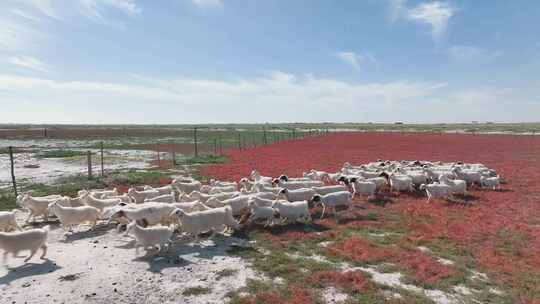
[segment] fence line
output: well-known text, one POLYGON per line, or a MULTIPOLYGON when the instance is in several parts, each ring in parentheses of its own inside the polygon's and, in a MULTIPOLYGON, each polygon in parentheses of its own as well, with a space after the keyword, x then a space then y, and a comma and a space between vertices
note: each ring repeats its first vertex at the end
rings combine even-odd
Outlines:
MULTIPOLYGON (((278 143, 284 141, 294 140, 310 136, 314 136, 323 134, 320 130, 314 132, 311 130, 281 129, 268 130, 266 126, 256 130, 252 129, 244 130, 214 130, 195 127, 192 130, 192 144, 174 143, 165 144, 164 149, 162 147, 164 143, 157 141, 153 143, 146 144, 142 150, 150 149, 156 151, 156 156, 152 160, 157 162, 156 166, 161 167, 163 159, 160 152, 164 151, 171 156, 171 166, 177 166, 176 153, 180 151, 183 157, 193 156, 198 157, 202 155, 223 155, 228 150, 233 149, 244 150, 250 148, 278 143)), ((81 156, 86 156, 86 170, 82 167, 80 172, 86 172, 88 180, 98 176, 93 170, 100 170, 99 177, 105 177, 107 172, 105 161, 105 154, 106 150, 115 148, 109 146, 105 147, 105 142, 102 140, 97 143, 97 149, 85 150, 76 147, 75 149, 83 152, 81 156), (94 169, 92 157, 98 156, 100 160, 94 160, 94 164, 98 165, 94 169)), ((16 174, 16 160, 14 154, 19 152, 17 148, 10 146, 8 149, 10 164, 10 170, 14 195, 18 195, 18 188, 16 174)), ((48 129, 45 128, 42 130, 44 137, 50 136, 48 129)), ((59 147, 46 150, 55 150, 70 149, 59 147)), ((120 130, 127 136, 128 130, 124 128, 120 130)), ((133 149, 140 150, 142 149, 134 145, 133 149)), ((35 149, 33 153, 41 153, 39 150, 36 152, 35 149)))

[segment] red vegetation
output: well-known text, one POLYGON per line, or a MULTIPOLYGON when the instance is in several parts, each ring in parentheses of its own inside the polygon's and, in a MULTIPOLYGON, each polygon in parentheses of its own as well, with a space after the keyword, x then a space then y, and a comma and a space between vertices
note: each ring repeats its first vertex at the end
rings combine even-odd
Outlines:
POLYGON ((292 286, 288 288, 289 297, 283 297, 285 296, 276 292, 266 292, 260 293, 254 296, 249 297, 241 299, 241 303, 250 304, 308 304, 315 303, 313 298, 304 288, 297 286, 292 286))
MULTIPOLYGON (((520 301, 532 303, 540 298, 540 293, 534 279, 540 277, 540 167, 540 136, 433 134, 370 133, 340 133, 322 137, 314 137, 296 141, 289 141, 242 151, 232 150, 227 152, 231 162, 226 164, 209 166, 203 169, 203 175, 229 180, 237 180, 248 175, 252 169, 258 169, 262 175, 276 176, 283 173, 295 177, 310 169, 315 169, 335 172, 347 161, 353 164, 365 163, 379 159, 460 161, 484 164, 497 170, 506 182, 503 186, 503 191, 487 191, 474 188, 464 200, 468 204, 460 204, 444 202, 425 203, 425 198, 404 194, 391 198, 394 202, 383 207, 367 206, 368 210, 382 210, 380 214, 394 216, 401 230, 406 232, 405 240, 413 245, 447 242, 469 252, 483 271, 507 286, 517 288, 520 301)), ((398 264, 420 274, 415 278, 421 281, 437 280, 451 274, 448 269, 438 267, 415 253, 414 256, 401 256, 398 264)), ((383 259, 390 253, 380 249, 373 250, 370 244, 358 240, 343 243, 344 248, 335 248, 337 254, 342 254, 354 260, 373 262, 383 259)), ((337 224, 331 219, 316 222, 328 228, 335 229, 367 225, 381 225, 375 221, 369 221, 360 217, 337 224)), ((396 225, 395 221, 387 225, 396 225)))
POLYGON ((356 292, 364 292, 373 288, 374 285, 360 272, 351 271, 351 272, 324 271, 321 271, 313 274, 311 278, 314 284, 318 284, 323 283, 326 285, 330 285, 335 287, 353 291, 356 292))

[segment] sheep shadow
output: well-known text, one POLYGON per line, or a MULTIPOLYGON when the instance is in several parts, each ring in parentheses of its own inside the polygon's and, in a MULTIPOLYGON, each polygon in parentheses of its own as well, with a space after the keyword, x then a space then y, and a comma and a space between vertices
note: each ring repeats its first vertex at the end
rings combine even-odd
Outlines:
POLYGON ((301 223, 279 224, 271 226, 265 227, 262 225, 251 223, 245 226, 244 226, 242 230, 236 230, 233 234, 233 236, 242 239, 249 239, 249 233, 254 232, 262 232, 277 236, 286 233, 295 232, 310 233, 314 233, 323 232, 331 229, 314 221, 306 223, 301 223))
POLYGON ((11 268, 8 267, 8 273, 4 276, 0 278, 0 285, 8 285, 17 280, 29 277, 41 275, 51 273, 56 271, 62 268, 52 261, 46 258, 43 263, 27 263, 23 265, 11 268))
POLYGON ((239 244, 245 243, 245 241, 235 237, 219 234, 214 234, 209 238, 201 239, 196 243, 190 239, 182 238, 175 238, 169 247, 168 251, 157 252, 154 250, 147 251, 144 255, 136 257, 133 261, 148 263, 148 271, 155 273, 162 273, 163 269, 172 268, 185 267, 197 262, 190 261, 190 257, 200 259, 212 260, 217 256, 229 256, 229 248, 236 247, 245 247, 239 244))
POLYGON ((111 229, 112 228, 108 225, 104 224, 100 224, 93 228, 95 229, 90 229, 81 231, 77 231, 70 233, 65 234, 65 239, 61 240, 60 241, 60 242, 67 243, 72 243, 72 242, 85 239, 90 238, 102 236, 108 233, 111 229))

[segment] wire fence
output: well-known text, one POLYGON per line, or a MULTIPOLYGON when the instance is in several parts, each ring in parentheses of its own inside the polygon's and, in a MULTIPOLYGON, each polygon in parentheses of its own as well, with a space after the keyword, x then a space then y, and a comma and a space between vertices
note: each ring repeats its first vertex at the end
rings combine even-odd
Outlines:
MULTIPOLYGON (((163 168, 171 168, 181 164, 200 163, 212 163, 231 150, 244 150, 286 141, 293 141, 307 137, 328 134, 328 130, 314 129, 310 130, 296 129, 222 129, 196 128, 176 130, 113 129, 89 131, 85 129, 75 130, 71 129, 55 130, 51 129, 35 130, 24 130, 13 139, 3 141, 14 144, 0 149, 0 167, 4 173, 0 173, 0 178, 4 187, 11 187, 16 196, 20 191, 19 181, 32 181, 41 182, 72 174, 85 174, 90 179, 107 176, 108 173, 124 169, 140 169, 152 167, 163 168)), ((16 134, 6 134, 12 137, 16 134)))

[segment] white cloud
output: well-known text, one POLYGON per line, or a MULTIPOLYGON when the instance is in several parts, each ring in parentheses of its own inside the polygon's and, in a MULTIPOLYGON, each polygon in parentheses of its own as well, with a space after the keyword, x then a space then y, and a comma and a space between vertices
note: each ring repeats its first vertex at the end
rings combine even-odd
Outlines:
POLYGON ((19 9, 13 9, 12 8, 11 13, 15 15, 26 19, 32 21, 40 21, 41 19, 27 12, 23 11, 19 9))
POLYGON ((95 123, 189 123, 217 122, 351 121, 399 120, 400 111, 433 94, 446 85, 445 83, 431 83, 400 81, 384 83, 350 83, 339 80, 276 72, 264 77, 249 79, 223 80, 180 78, 170 80, 137 76, 127 83, 115 83, 80 81, 60 81, 51 79, 0 74, 0 105, 20 99, 18 106, 12 106, 7 116, 14 122, 95 123), (27 111, 28 104, 33 105, 34 111, 27 111), (53 111, 49 109, 63 109, 53 111))
POLYGON ((374 56, 368 53, 362 54, 350 51, 342 51, 344 52, 339 52, 335 53, 336 58, 337 57, 345 63, 351 66, 358 71, 361 70, 362 65, 368 62, 376 64, 377 62, 374 56))
POLYGON ((218 8, 223 6, 223 1, 221 0, 192 0, 192 1, 197 7, 204 8, 218 8))
POLYGON ((462 62, 479 61, 477 60, 487 61, 492 60, 502 55, 502 51, 490 51, 473 46, 456 45, 449 48, 447 52, 451 59, 455 61, 462 62))
POLYGON ((18 56, 16 57, 11 57, 7 59, 7 62, 14 65, 35 71, 42 72, 49 72, 50 68, 44 63, 40 60, 34 57, 28 56, 18 56))
POLYGON ((142 13, 142 9, 138 7, 134 0, 79 0, 80 7, 81 13, 87 17, 94 19, 104 19, 103 15, 103 11, 107 9, 113 8, 131 17, 134 17, 142 13))
POLYGON ((27 0, 26 2, 31 6, 33 7, 41 13, 48 17, 56 19, 61 19, 61 18, 58 13, 57 9, 54 3, 58 4, 58 1, 46 0, 27 0))
POLYGON ((449 21, 456 13, 458 10, 447 2, 437 1, 421 3, 413 7, 407 7, 406 0, 389 0, 389 18, 391 22, 394 22, 401 18, 407 20, 418 22, 429 26, 432 37, 436 41, 440 40, 446 33, 449 21))
POLYGON ((35 30, 35 28, 22 23, 17 22, 9 18, 0 19, 0 51, 10 51, 25 50, 27 51, 36 47, 46 38, 46 35, 35 30))

